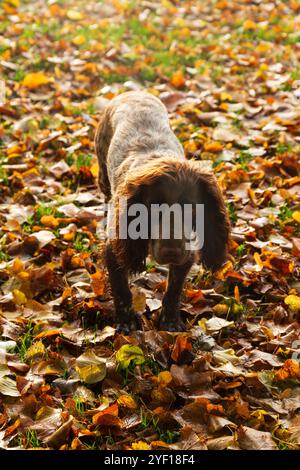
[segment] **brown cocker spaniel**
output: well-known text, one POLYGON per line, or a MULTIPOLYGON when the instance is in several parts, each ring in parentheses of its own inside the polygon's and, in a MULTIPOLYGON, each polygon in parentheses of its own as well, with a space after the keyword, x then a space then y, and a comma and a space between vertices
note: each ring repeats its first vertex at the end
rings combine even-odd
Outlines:
POLYGON ((194 261, 200 259, 206 268, 215 270, 221 266, 226 259, 230 225, 223 198, 214 175, 201 171, 197 162, 185 160, 183 149, 170 127, 166 108, 159 99, 148 93, 141 91, 132 91, 117 96, 105 108, 95 136, 95 144, 99 165, 99 182, 100 188, 106 197, 106 201, 111 203, 114 212, 108 224, 114 226, 113 236, 109 236, 106 244, 105 257, 115 306, 117 329, 126 334, 133 330, 142 329, 139 317, 132 309, 132 297, 128 282, 128 275, 145 269, 146 258, 149 253, 159 264, 169 264, 169 272, 167 289, 163 299, 161 313, 157 325, 160 330, 182 331, 184 326, 180 318, 179 307, 181 293, 185 279, 194 261), (194 238, 199 241, 198 231, 195 218, 201 204, 205 213, 200 221, 200 231, 203 236, 202 244, 191 245, 190 241, 194 238), (140 222, 140 228, 134 220, 133 215, 140 212, 130 211, 141 205, 146 209, 140 222), (164 211, 157 208, 175 207, 183 209, 182 213, 169 211, 170 219, 164 219, 164 211), (191 222, 186 231, 185 211, 183 207, 187 207, 191 222), (120 221, 126 220, 125 229, 120 230, 120 221), (177 233, 178 225, 184 228, 177 233))

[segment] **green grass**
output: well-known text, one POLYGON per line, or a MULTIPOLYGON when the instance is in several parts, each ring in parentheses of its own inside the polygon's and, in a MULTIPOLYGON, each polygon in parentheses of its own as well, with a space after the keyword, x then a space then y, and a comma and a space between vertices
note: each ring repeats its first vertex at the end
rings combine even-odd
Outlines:
POLYGON ((154 375, 158 375, 162 370, 162 368, 157 361, 155 361, 152 357, 148 357, 145 361, 141 366, 142 371, 146 370, 145 369, 145 368, 149 368, 154 375))
POLYGON ((25 436, 21 437, 19 437, 19 443, 20 447, 31 448, 37 448, 42 446, 42 444, 40 440, 38 439, 36 431, 28 429, 28 430, 25 431, 25 436))
POLYGON ((278 215, 278 217, 280 221, 284 221, 292 218, 293 211, 286 205, 280 207, 280 211, 278 215))
POLYGON ((74 396, 73 398, 75 402, 75 406, 76 410, 80 415, 84 414, 85 410, 85 405, 80 398, 81 397, 74 396))
POLYGON ((19 82, 23 80, 26 74, 26 72, 22 69, 18 69, 15 73, 14 78, 13 76, 13 80, 19 82))
POLYGON ((162 430, 159 425, 159 418, 153 416, 153 415, 150 411, 146 411, 141 407, 140 416, 141 422, 136 430, 139 432, 152 427, 156 433, 157 432, 159 436, 159 440, 161 440, 169 444, 176 442, 180 436, 180 432, 176 430, 162 430))
POLYGON ((29 216, 31 217, 28 217, 27 221, 23 222, 21 226, 24 233, 32 233, 32 227, 34 226, 35 222, 33 216, 29 216))
POLYGON ((237 157, 236 162, 240 164, 241 168, 247 171, 248 171, 248 164, 253 158, 251 154, 247 152, 242 150, 243 151, 240 151, 238 158, 237 157))
POLYGON ((89 244, 90 242, 90 240, 86 237, 84 233, 79 233, 81 232, 77 233, 73 245, 75 250, 81 252, 91 252, 92 250, 92 249, 89 244))
POLYGON ((175 443, 179 438, 180 436, 180 432, 178 431, 172 431, 168 430, 166 431, 160 432, 159 438, 160 440, 169 444, 175 443))
POLYGON ((82 167, 86 167, 90 168, 93 156, 89 154, 79 154, 76 161, 76 167, 78 170, 82 167))
POLYGON ((150 412, 146 411, 142 408, 141 407, 140 414, 140 418, 141 422, 138 428, 139 430, 143 430, 151 426, 153 426, 155 430, 156 429, 158 425, 159 421, 159 419, 154 417, 150 412))
POLYGON ((276 154, 283 154, 287 152, 292 152, 293 150, 293 146, 291 144, 287 145, 289 144, 278 143, 276 146, 276 154))
POLYGON ((230 203, 226 205, 228 210, 230 220, 232 224, 234 224, 236 223, 238 218, 236 212, 236 210, 233 204, 234 203, 230 203))
POLYGON ((0 165, 0 180, 2 184, 7 185, 9 181, 8 178, 7 172, 5 168, 4 169, 2 165, 0 165))
POLYGON ((1 250, 0 253, 0 262, 7 261, 11 260, 10 259, 10 256, 8 254, 1 250))
POLYGON ((33 321, 29 321, 25 332, 19 339, 15 348, 15 352, 19 355, 22 360, 25 361, 26 357, 26 353, 30 346, 32 345, 33 341, 33 332, 34 326, 32 322, 33 321))
POLYGON ((238 257, 242 257, 245 253, 246 252, 246 248, 245 243, 243 243, 239 245, 237 249, 237 255, 238 257))
POLYGON ((38 205, 35 212, 35 218, 36 218, 38 222, 43 216, 47 216, 52 215, 55 213, 55 209, 54 207, 50 207, 43 204, 38 205))

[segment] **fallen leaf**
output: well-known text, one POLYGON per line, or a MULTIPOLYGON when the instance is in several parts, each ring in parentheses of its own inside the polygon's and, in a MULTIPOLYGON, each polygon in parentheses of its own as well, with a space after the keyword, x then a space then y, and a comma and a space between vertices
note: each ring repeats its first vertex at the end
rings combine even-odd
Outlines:
POLYGON ((35 89, 50 82, 50 79, 45 75, 41 72, 33 72, 35 73, 30 73, 26 75, 21 83, 22 83, 22 85, 30 89, 35 89))
POLYGON ((128 345, 124 345, 117 351, 116 355, 116 359, 119 366, 123 369, 127 369, 130 363, 133 362, 137 365, 142 364, 146 361, 145 360, 143 352, 140 347, 136 346, 128 345))
POLYGON ((93 384, 101 381, 105 378, 106 374, 106 363, 105 359, 99 358, 92 350, 88 350, 76 359, 76 363, 75 368, 80 378, 80 380, 88 384, 93 384))

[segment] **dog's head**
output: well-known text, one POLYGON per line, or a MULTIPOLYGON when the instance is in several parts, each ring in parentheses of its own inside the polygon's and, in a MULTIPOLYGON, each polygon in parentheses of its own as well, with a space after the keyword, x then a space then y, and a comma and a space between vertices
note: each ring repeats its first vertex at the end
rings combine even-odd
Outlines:
POLYGON ((155 260, 160 264, 184 264, 191 256, 200 253, 203 264, 208 268, 214 270, 223 264, 226 258, 229 233, 229 221, 221 192, 213 175, 201 172, 196 162, 189 161, 172 158, 159 158, 152 161, 127 175, 118 188, 115 199, 117 208, 117 236, 114 243, 121 262, 128 267, 130 271, 138 271, 144 268, 146 255, 150 252, 155 260))

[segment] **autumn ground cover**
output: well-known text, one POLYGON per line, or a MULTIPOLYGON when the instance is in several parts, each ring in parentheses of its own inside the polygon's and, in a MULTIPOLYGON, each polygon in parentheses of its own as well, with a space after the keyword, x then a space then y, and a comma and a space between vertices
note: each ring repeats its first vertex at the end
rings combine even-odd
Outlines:
POLYGON ((298 449, 300 445, 299 334, 299 235, 300 65, 300 4, 298 0, 270 2, 230 1, 153 1, 5 0, 0 3, 0 78, 5 84, 5 96, 0 103, 0 264, 1 268, 0 325, 0 448, 100 449, 298 449), (188 155, 214 171, 225 196, 232 224, 231 256, 225 266, 214 276, 198 267, 192 270, 185 288, 181 311, 188 332, 176 334, 155 331, 152 321, 161 306, 167 271, 149 260, 146 271, 132 280, 135 308, 143 314, 144 331, 127 336, 115 335, 112 303, 100 249, 103 242, 103 198, 96 188, 97 167, 92 140, 98 118, 108 99, 125 90, 144 88, 162 99, 169 111, 172 126, 188 155))

